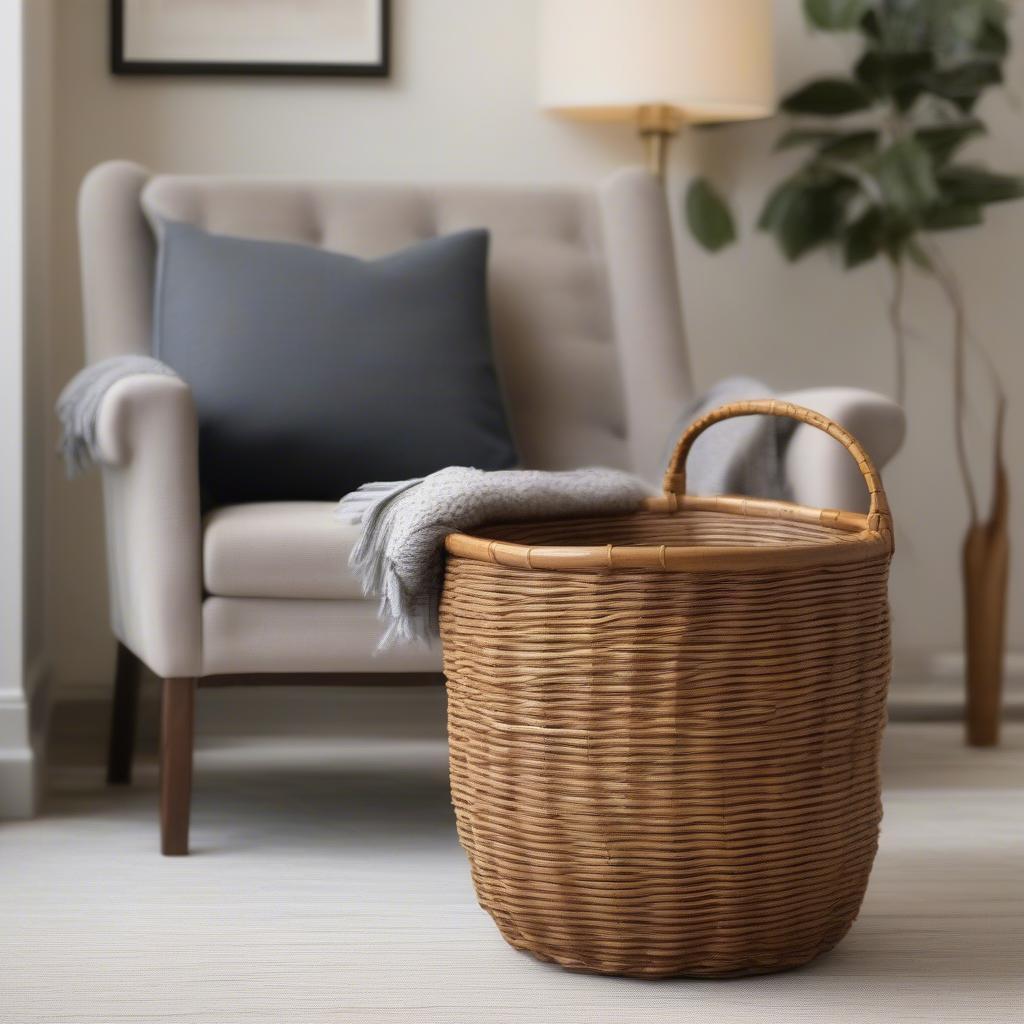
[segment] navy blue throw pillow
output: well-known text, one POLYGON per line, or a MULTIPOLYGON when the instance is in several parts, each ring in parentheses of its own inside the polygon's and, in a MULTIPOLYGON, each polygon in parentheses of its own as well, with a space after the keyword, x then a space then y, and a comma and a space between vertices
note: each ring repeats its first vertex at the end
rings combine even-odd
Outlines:
POLYGON ((192 388, 199 418, 201 479, 205 504, 212 506, 266 500, 335 500, 364 482, 418 477, 453 464, 504 470, 517 462, 492 357, 486 287, 488 233, 474 230, 428 240, 373 262, 308 246, 216 235, 180 222, 161 223, 154 320, 154 349, 192 388))

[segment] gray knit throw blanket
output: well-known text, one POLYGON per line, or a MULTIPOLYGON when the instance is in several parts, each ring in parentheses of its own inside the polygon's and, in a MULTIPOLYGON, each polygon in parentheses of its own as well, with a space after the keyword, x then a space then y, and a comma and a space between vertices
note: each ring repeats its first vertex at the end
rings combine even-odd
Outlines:
POLYGON ((55 410, 62 429, 59 450, 63 456, 68 477, 78 476, 91 466, 98 458, 96 431, 100 406, 109 388, 123 378, 140 374, 177 377, 175 371, 155 358, 139 355, 120 355, 86 366, 63 389, 56 403, 55 410))
POLYGON ((336 514, 343 520, 362 525, 360 536, 349 562, 361 580, 365 594, 380 597, 380 617, 388 624, 378 649, 414 639, 429 642, 438 635, 438 607, 444 572, 443 544, 447 534, 468 531, 493 522, 632 512, 651 490, 642 480, 622 472, 599 468, 560 472, 514 470, 489 472, 463 467, 448 467, 422 479, 366 485, 342 499, 336 514))

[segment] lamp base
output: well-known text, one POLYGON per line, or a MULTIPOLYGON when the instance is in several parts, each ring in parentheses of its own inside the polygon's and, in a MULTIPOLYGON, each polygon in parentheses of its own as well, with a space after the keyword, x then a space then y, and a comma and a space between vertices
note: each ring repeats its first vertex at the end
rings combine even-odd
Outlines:
POLYGON ((648 169, 661 180, 665 179, 668 149, 671 140, 680 130, 684 122, 681 112, 675 107, 668 105, 648 105, 639 107, 637 115, 638 129, 645 144, 648 169))

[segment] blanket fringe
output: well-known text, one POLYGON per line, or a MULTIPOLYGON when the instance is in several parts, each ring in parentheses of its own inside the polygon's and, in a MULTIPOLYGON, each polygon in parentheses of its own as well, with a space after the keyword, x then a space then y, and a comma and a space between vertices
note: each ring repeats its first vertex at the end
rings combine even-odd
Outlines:
POLYGON ((100 407, 109 388, 126 376, 149 375, 178 377, 173 369, 156 359, 148 356, 128 354, 112 357, 85 367, 66 385, 57 399, 55 411, 61 425, 61 435, 57 452, 62 455, 68 478, 74 478, 86 472, 98 460, 97 426, 100 407))

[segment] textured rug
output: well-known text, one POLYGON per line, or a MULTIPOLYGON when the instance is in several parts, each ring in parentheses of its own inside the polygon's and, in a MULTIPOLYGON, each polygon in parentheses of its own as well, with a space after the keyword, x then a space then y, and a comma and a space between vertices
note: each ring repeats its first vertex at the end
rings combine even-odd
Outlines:
POLYGON ((155 760, 144 749, 133 788, 107 789, 102 785, 103 707, 65 709, 56 720, 51 796, 42 818, 0 826, 0 1022, 14 1024, 189 1022, 268 1024, 337 1022, 495 1022, 673 1022, 859 1022, 1007 1022, 1021 1020, 1024 967, 1024 726, 1011 726, 1004 750, 965 751, 953 724, 896 724, 888 730, 885 761, 886 812, 881 849, 862 917, 838 950, 812 966, 784 975, 723 982, 640 982, 569 974, 509 949, 475 902, 465 859, 457 843, 447 790, 442 695, 438 690, 388 689, 258 696, 268 709, 264 730, 241 725, 232 710, 246 693, 201 693, 192 857, 166 860, 157 855, 155 760))

